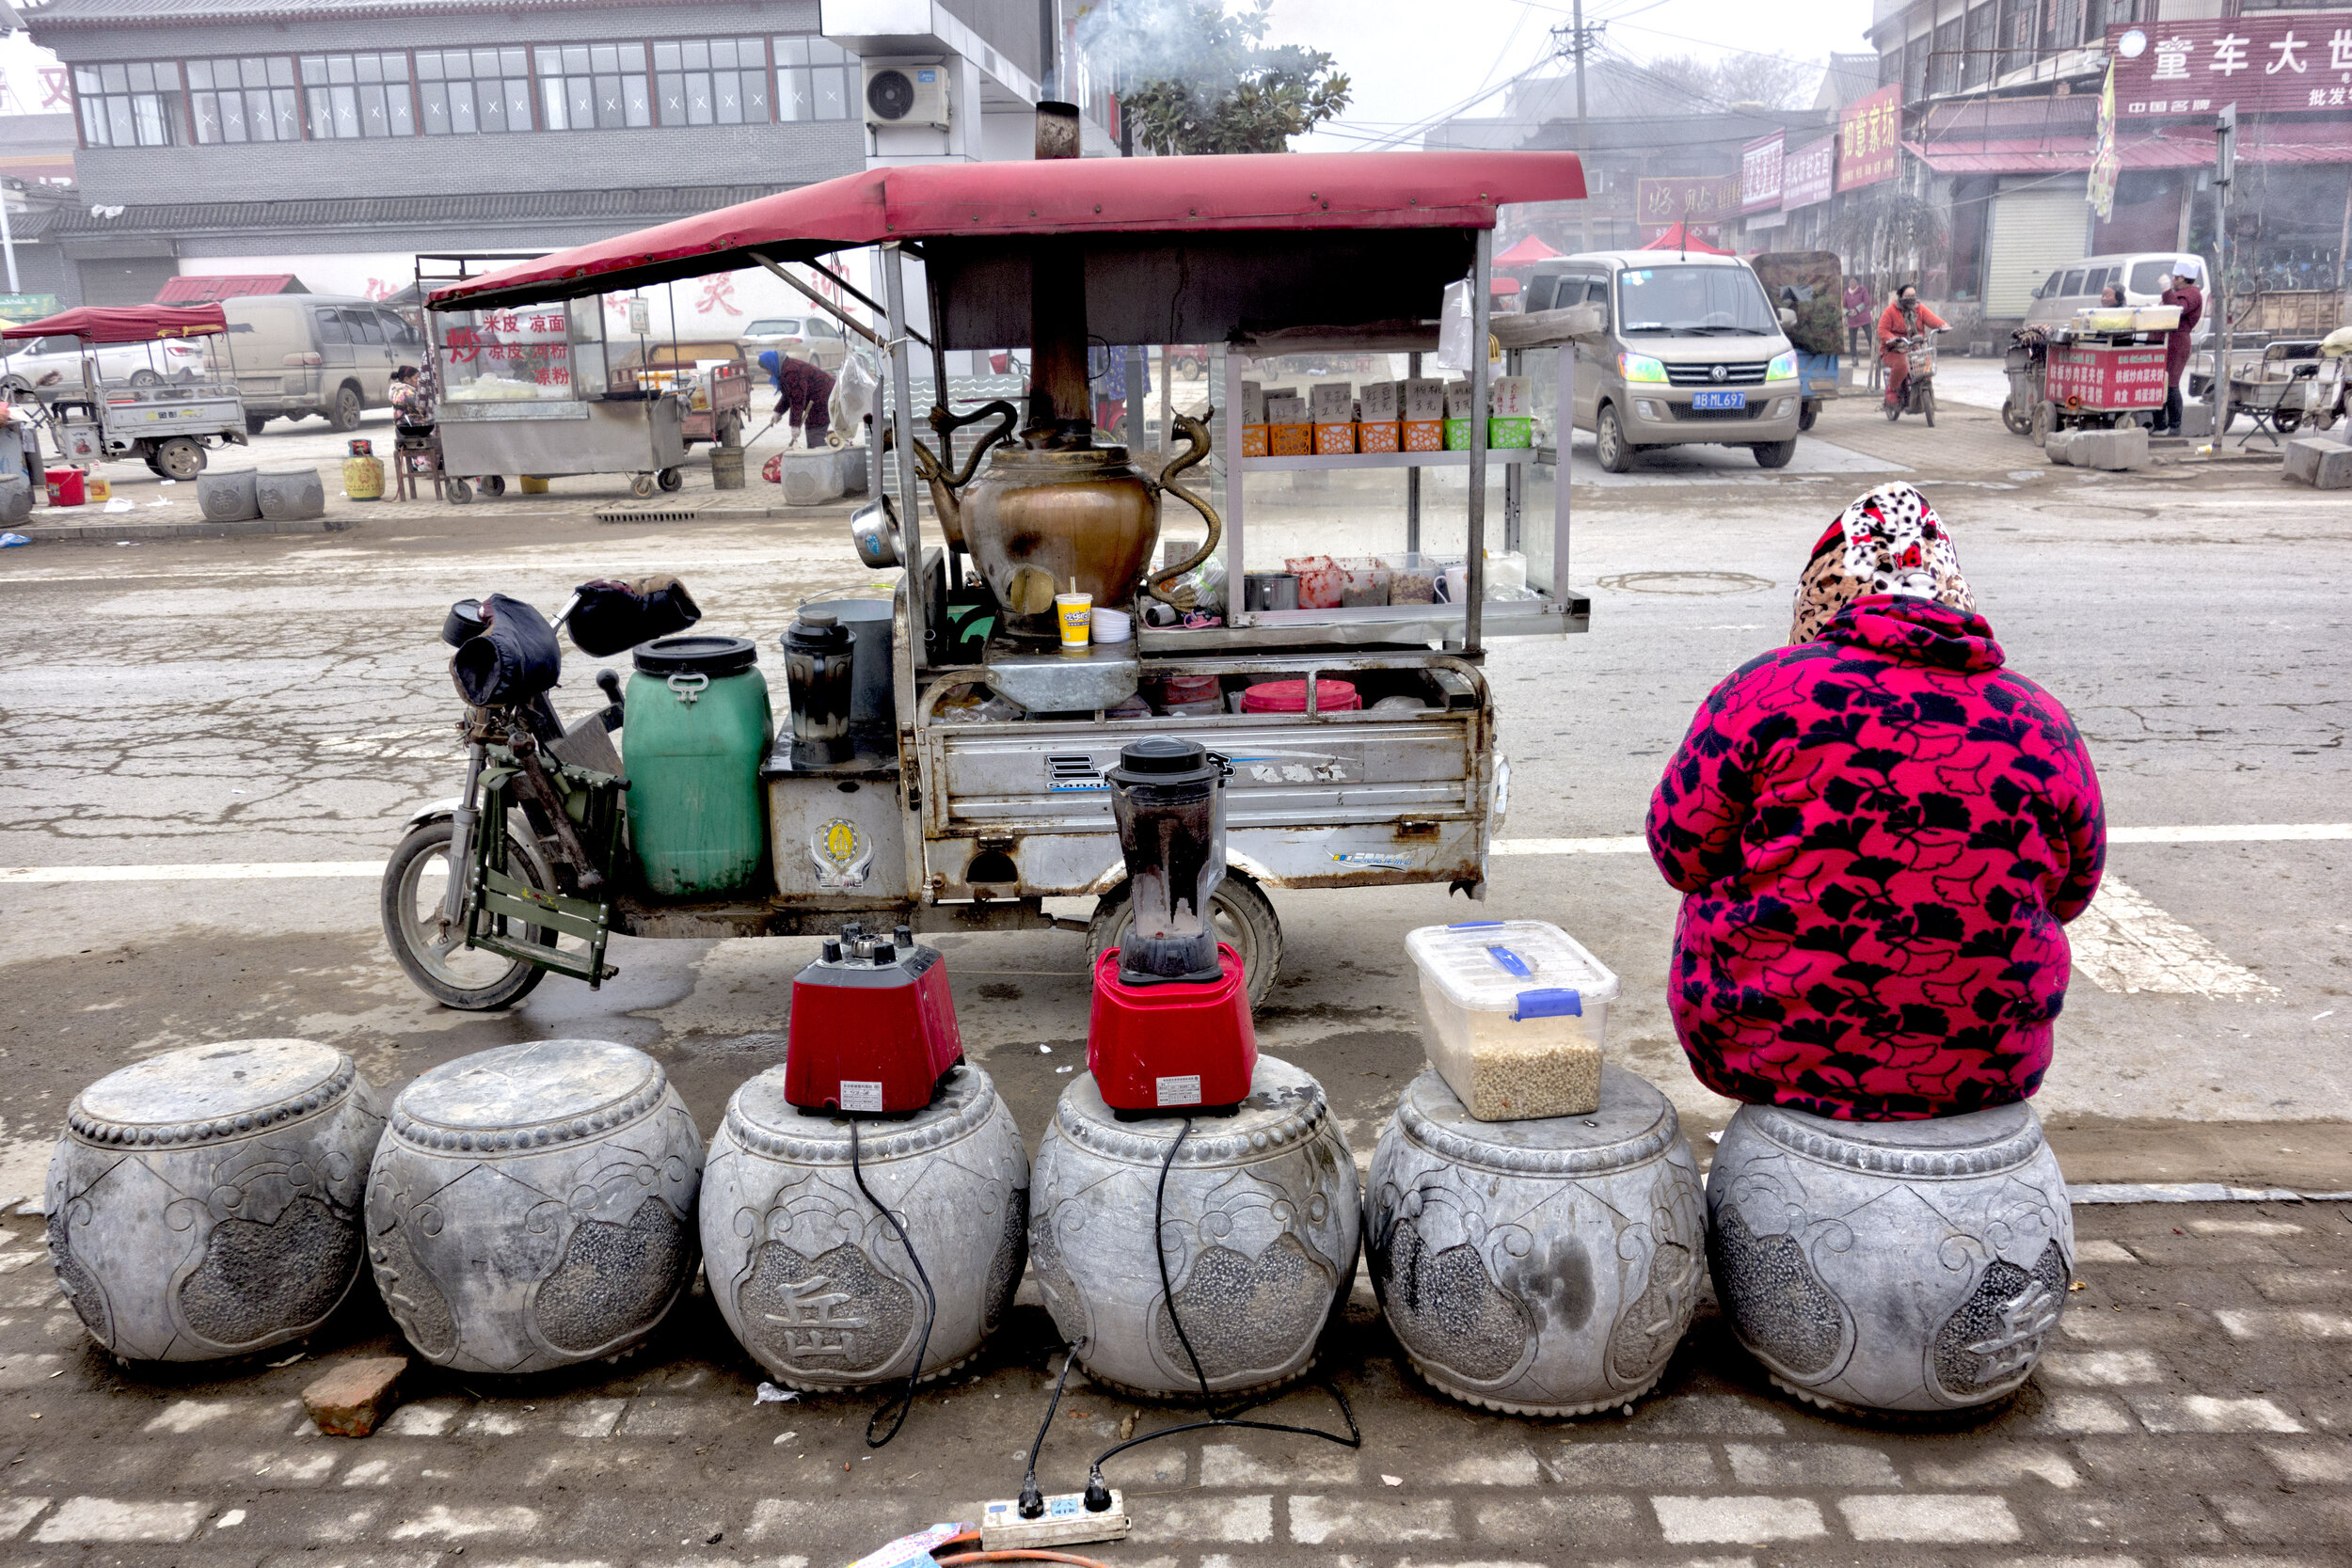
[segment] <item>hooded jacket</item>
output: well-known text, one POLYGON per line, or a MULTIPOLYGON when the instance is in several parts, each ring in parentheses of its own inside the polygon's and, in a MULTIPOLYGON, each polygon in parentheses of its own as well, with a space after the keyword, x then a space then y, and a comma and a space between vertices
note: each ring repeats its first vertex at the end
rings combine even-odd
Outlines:
POLYGON ((2010 671, 1982 617, 1924 599, 1875 595, 1849 605, 1811 641, 1773 650, 1736 671, 1707 698, 1655 794, 1647 820, 1648 846, 1666 880, 1685 895, 1672 962, 1669 1003, 1695 1074, 1721 1095, 1846 1119, 1907 1119, 1958 1114, 2030 1097, 2046 1070, 2072 961, 2062 924, 2084 911, 2096 890, 2105 860, 2104 815, 2093 766, 2063 706, 2034 683, 2010 671))

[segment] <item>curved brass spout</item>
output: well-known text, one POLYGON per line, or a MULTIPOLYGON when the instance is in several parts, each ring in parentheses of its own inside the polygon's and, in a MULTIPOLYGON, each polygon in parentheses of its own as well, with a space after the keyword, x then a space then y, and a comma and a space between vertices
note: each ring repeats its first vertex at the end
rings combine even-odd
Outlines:
MULTIPOLYGON (((1001 415, 1000 424, 978 440, 959 472, 950 478, 939 457, 918 438, 913 442, 917 474, 927 484, 946 539, 958 545, 963 542, 960 492, 970 483, 988 450, 1008 438, 1020 415, 1011 403, 997 399, 968 415, 957 416, 935 404, 930 421, 941 435, 994 415, 1001 415)), ((888 452, 895 444, 895 428, 884 426, 882 451, 888 452)))
POLYGON ((1187 450, 1167 463, 1155 483, 1156 488, 1174 495, 1201 515, 1209 526, 1205 543, 1194 556, 1175 566, 1168 567, 1147 578, 1144 590, 1152 596, 1180 610, 1192 610, 1197 594, 1187 587, 1171 595, 1163 585, 1197 568, 1216 552, 1221 538, 1221 518, 1208 504, 1173 481, 1178 473, 1201 462, 1210 453, 1212 441, 1207 424, 1201 420, 1179 413, 1173 415, 1174 427, 1187 441, 1187 450))

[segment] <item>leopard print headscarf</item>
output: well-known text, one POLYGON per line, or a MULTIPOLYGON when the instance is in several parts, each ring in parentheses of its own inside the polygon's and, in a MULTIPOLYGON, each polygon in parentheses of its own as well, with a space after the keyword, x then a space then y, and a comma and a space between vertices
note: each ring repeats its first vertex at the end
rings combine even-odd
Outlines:
POLYGON ((1924 597, 1963 611, 1974 611, 1976 603, 1960 571, 1953 544, 1927 499, 1912 484, 1897 482, 1876 487, 1851 504, 1817 545, 1797 589, 1789 642, 1811 641, 1830 619, 1859 598, 1875 595, 1924 597))

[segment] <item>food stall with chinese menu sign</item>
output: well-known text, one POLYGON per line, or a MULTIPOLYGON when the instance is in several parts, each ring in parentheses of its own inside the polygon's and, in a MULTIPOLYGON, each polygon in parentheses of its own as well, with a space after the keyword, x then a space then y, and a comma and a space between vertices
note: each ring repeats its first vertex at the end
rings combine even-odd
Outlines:
MULTIPOLYGON (((520 308, 428 313, 438 388, 435 422, 451 499, 463 505, 477 487, 489 496, 503 494, 505 475, 628 474, 638 497, 682 487, 688 393, 664 380, 631 373, 644 363, 644 343, 634 339, 607 341, 603 296, 589 295, 520 308)), ((469 278, 508 257, 419 256, 419 293, 469 278)))

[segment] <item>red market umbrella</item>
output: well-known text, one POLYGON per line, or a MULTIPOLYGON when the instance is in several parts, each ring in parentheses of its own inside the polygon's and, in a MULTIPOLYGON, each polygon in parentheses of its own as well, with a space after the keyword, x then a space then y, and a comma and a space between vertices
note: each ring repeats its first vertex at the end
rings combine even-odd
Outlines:
POLYGON ((1493 258, 1492 265, 1499 268, 1523 267, 1544 260, 1554 259, 1562 255, 1535 236, 1530 235, 1493 258))
POLYGON ((29 323, 0 326, 0 339, 16 340, 52 336, 77 336, 89 343, 134 343, 227 332, 224 309, 216 302, 187 306, 82 307, 29 323))
POLYGON ((1728 255, 1733 253, 1690 234, 1687 224, 1677 223, 1665 230, 1657 238, 1640 248, 1646 250, 1670 250, 1715 255, 1728 255))

